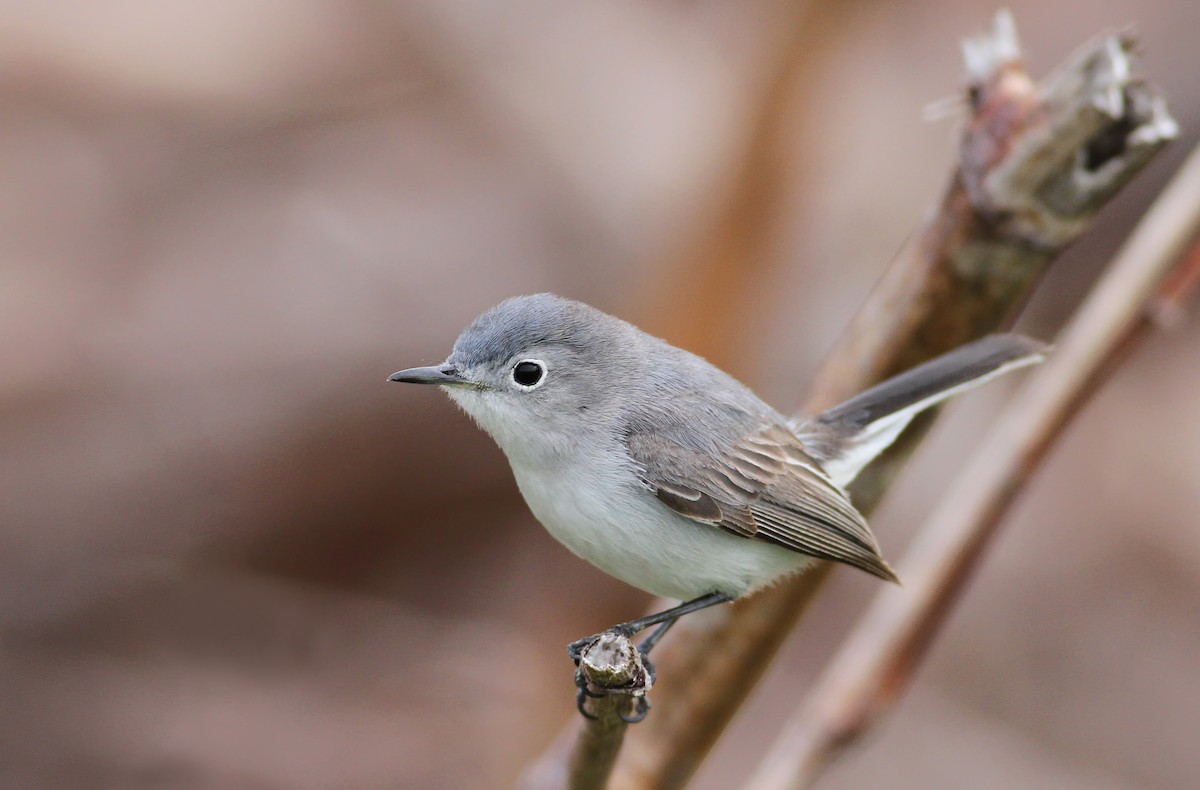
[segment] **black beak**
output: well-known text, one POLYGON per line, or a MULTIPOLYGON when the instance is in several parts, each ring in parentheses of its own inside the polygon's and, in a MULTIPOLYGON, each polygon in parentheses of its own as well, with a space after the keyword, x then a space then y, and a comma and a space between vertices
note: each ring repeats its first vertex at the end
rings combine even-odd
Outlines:
POLYGON ((452 365, 443 364, 437 366, 412 368, 399 371, 389 376, 387 380, 395 382, 449 386, 472 386, 472 383, 462 377, 452 365))

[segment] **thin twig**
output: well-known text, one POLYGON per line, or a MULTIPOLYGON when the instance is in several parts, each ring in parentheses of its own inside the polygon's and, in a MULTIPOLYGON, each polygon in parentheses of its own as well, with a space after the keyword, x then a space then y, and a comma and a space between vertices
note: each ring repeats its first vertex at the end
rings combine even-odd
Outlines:
POLYGON ((1054 353, 1009 403, 972 460, 932 516, 899 567, 905 587, 882 589, 815 687, 806 706, 787 724, 745 790, 793 790, 809 786, 827 765, 881 716, 909 683, 916 666, 960 594, 1003 517, 1063 429, 1121 359, 1153 328, 1164 311, 1175 310, 1200 283, 1200 246, 1181 259, 1185 246, 1200 230, 1200 151, 1198 147, 1149 211, 1062 335, 1054 353))

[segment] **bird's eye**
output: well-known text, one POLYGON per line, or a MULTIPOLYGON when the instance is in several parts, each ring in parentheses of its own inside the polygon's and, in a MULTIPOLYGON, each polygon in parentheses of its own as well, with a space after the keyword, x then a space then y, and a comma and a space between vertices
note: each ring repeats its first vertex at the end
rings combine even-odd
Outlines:
POLYGON ((529 389, 536 387, 542 382, 545 374, 545 365, 540 361, 527 359, 519 362, 512 368, 512 378, 517 385, 529 389))

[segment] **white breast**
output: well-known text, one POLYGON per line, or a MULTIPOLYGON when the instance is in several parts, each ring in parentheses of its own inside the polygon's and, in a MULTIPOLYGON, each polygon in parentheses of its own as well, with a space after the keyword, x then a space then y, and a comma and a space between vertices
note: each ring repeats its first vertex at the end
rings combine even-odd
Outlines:
POLYGON ((566 464, 528 466, 511 460, 518 485, 531 510, 547 530, 572 552, 627 583, 659 596, 689 599, 717 591, 739 596, 812 564, 811 559, 779 547, 727 533, 718 528, 686 519, 670 510, 639 482, 633 467, 611 454, 597 458, 578 458, 566 464))

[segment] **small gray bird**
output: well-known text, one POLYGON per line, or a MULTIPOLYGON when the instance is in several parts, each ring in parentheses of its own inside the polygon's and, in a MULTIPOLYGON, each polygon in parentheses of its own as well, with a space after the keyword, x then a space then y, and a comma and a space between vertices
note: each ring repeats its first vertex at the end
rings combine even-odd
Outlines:
MULTIPOLYGON (((611 575, 648 592, 685 601, 683 605, 609 629, 628 636, 654 625, 660 626, 641 647, 646 652, 680 615, 749 594, 825 559, 849 564, 886 580, 896 580, 865 521, 851 503, 844 489, 864 466, 891 443, 917 412, 1003 373, 1042 360, 1046 346, 1028 338, 999 334, 974 342, 887 381, 816 417, 789 420, 743 385, 705 360, 590 306, 546 293, 509 299, 481 315, 461 334, 444 364, 399 371, 390 381, 438 385, 495 440, 508 458, 522 494, 535 516, 568 549, 611 575)), ((593 637, 572 644, 574 658, 593 637)))

